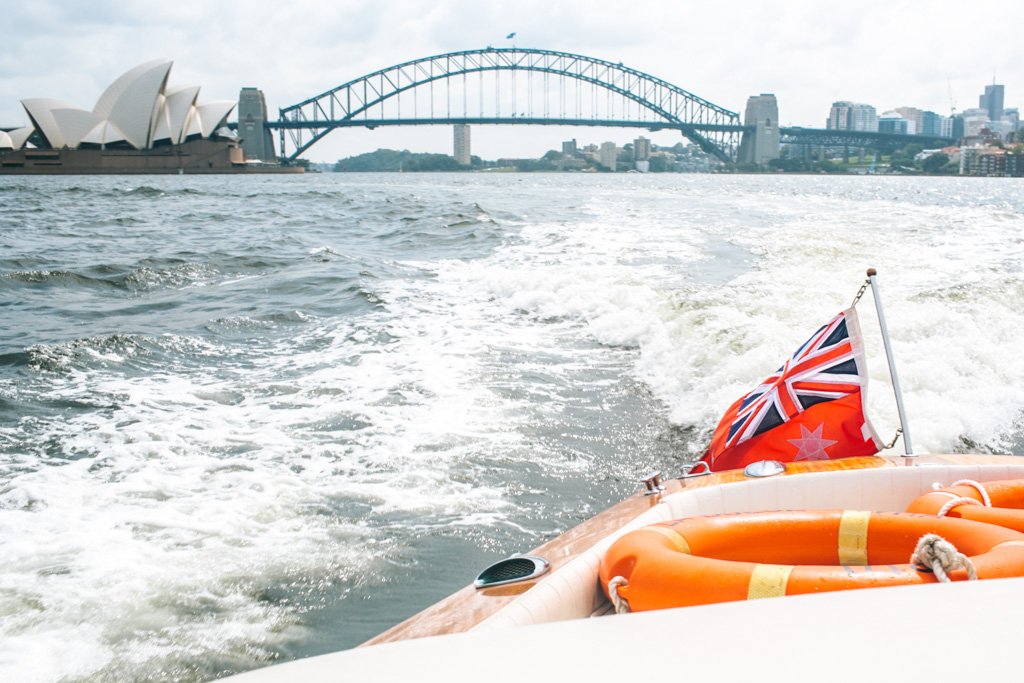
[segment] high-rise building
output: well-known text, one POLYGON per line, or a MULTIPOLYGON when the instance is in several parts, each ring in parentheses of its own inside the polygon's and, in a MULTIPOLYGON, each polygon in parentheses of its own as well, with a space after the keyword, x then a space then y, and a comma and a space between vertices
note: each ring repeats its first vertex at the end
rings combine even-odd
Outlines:
POLYGON ((614 142, 605 142, 601 144, 598 154, 598 160, 599 164, 613 171, 617 170, 617 161, 618 151, 614 142))
POLYGON ((932 136, 940 136, 941 124, 943 117, 936 113, 931 111, 924 111, 922 115, 922 124, 918 134, 932 136))
POLYGON ((877 132, 878 128, 878 117, 875 107, 867 104, 856 104, 852 111, 853 130, 858 131, 877 132))
POLYGON ((947 136, 956 139, 954 140, 959 140, 964 137, 965 132, 964 119, 962 114, 955 114, 950 117, 951 121, 951 135, 947 136))
POLYGON ((939 128, 938 135, 943 137, 952 138, 958 138, 960 135, 955 134, 954 128, 957 121, 961 122, 961 136, 962 134, 962 119, 955 116, 949 117, 940 117, 939 128))
POLYGON ((562 142, 562 155, 567 158, 575 158, 577 151, 577 142, 575 138, 571 140, 562 142))
POLYGON ((1004 85, 993 84, 985 86, 984 94, 979 97, 979 109, 987 110, 990 121, 1000 121, 1003 115, 1004 95, 1004 85))
POLYGON ((1018 108, 1006 108, 1004 110, 1002 120, 1011 124, 1013 131, 1016 131, 1020 129, 1020 117, 1018 108))
POLYGON ((641 136, 635 139, 633 145, 633 149, 634 161, 642 161, 649 160, 651 155, 651 141, 641 136))
POLYGON ((850 114, 853 103, 848 101, 837 101, 832 104, 826 123, 826 128, 832 130, 850 130, 850 114))
POLYGON ((989 111, 984 108, 977 108, 975 109, 967 109, 962 112, 964 127, 964 131, 963 135, 966 137, 974 137, 979 135, 982 129, 986 128, 989 121, 991 120, 989 111))
POLYGON ((255 87, 245 87, 240 90, 238 102, 238 132, 246 158, 267 161, 277 161, 271 132, 263 126, 267 119, 267 108, 263 92, 255 87))
POLYGON ((913 135, 916 134, 922 134, 923 124, 923 118, 924 112, 918 108, 912 107, 899 107, 892 110, 907 121, 907 134, 913 135))
POLYGON ((927 135, 931 136, 940 134, 940 119, 939 115, 931 111, 925 111, 912 107, 900 107, 893 110, 908 121, 908 134, 927 135))
POLYGON ((469 124, 456 124, 453 126, 454 144, 454 158, 460 165, 469 166, 472 162, 471 151, 470 128, 469 124))
POLYGON ((833 103, 826 124, 827 129, 876 132, 878 128, 878 118, 876 110, 872 105, 847 101, 838 101, 833 103))
POLYGON ((899 134, 907 135, 909 128, 908 121, 895 111, 885 113, 878 119, 878 132, 882 133, 899 134))

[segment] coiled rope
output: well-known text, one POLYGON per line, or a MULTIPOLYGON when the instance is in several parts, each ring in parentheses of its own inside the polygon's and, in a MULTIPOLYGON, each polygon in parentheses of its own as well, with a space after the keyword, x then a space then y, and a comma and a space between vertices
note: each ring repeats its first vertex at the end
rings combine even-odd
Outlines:
POLYGON ((939 582, 950 582, 948 572, 960 568, 967 569, 968 580, 977 580, 977 575, 973 564, 967 556, 957 550, 952 544, 936 534, 925 534, 919 541, 910 559, 910 564, 917 567, 919 571, 932 571, 935 575, 939 582))
POLYGON ((621 576, 614 576, 608 583, 607 591, 611 602, 617 614, 630 613, 630 608, 628 603, 624 598, 619 595, 618 590, 621 587, 628 586, 628 580, 621 576))

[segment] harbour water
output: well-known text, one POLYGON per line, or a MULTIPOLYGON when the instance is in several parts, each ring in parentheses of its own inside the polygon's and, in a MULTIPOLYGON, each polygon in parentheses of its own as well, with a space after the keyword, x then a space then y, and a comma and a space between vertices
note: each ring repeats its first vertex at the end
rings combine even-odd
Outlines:
MULTIPOLYGON (((850 303, 869 265, 877 268, 916 449, 921 452, 1010 452, 1024 456, 1024 309, 1024 184, 985 179, 671 175, 327 174, 306 176, 6 178, 0 185, 0 677, 12 681, 210 680, 233 672, 355 645, 460 587, 491 561, 538 545, 635 490, 637 477, 655 468, 672 477, 699 455, 724 408, 777 367, 813 330, 850 303)), ((892 436, 898 423, 874 313, 867 298, 859 305, 870 362, 869 413, 883 439, 892 436)))

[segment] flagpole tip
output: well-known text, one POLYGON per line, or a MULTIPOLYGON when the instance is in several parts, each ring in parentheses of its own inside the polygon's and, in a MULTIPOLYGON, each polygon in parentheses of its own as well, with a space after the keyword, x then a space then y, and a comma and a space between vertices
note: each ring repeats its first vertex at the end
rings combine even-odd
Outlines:
POLYGON ((873 277, 877 275, 877 271, 876 269, 872 267, 867 269, 866 273, 868 277, 873 277))

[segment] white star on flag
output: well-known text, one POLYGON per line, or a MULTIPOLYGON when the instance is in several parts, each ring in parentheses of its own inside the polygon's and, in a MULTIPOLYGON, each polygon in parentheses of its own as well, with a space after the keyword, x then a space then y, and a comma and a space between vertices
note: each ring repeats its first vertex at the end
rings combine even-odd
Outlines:
POLYGON ((824 460, 829 459, 827 448, 838 442, 833 440, 824 439, 822 435, 824 423, 820 423, 813 432, 807 429, 803 424, 799 425, 801 430, 801 438, 786 440, 798 448, 798 452, 792 460, 796 461, 807 460, 824 460))

